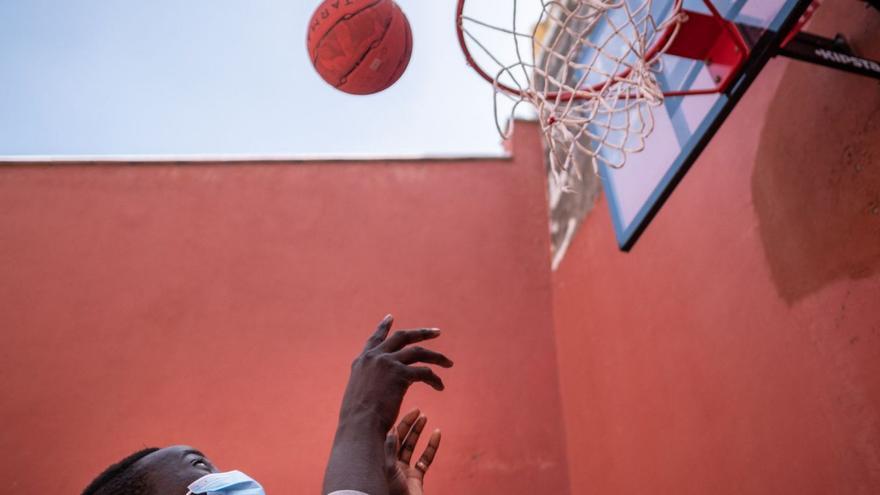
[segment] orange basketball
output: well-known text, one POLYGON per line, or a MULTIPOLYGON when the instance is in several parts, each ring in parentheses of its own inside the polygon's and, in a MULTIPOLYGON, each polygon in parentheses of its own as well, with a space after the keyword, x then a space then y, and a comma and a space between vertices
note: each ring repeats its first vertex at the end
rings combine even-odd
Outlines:
POLYGON ((363 95, 380 92, 394 84, 401 76, 408 65, 412 51, 412 33, 408 20, 397 4, 391 0, 324 0, 311 17, 307 40, 309 54, 314 67, 324 80, 341 91, 352 94, 363 95))

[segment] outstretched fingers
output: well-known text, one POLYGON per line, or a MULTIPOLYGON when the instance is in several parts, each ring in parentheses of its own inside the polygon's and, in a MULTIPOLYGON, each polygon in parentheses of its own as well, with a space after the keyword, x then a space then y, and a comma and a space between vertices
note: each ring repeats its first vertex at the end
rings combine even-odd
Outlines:
POLYGON ((445 386, 439 376, 435 374, 433 370, 427 367, 416 367, 408 366, 406 369, 406 376, 410 383, 417 382, 422 382, 427 384, 438 391, 444 390, 445 386))
POLYGON ((413 425, 420 416, 420 410, 417 408, 410 411, 402 417, 396 428, 396 433, 399 440, 405 439, 407 435, 412 428, 413 425))
POLYGON ((379 324, 373 334, 368 339, 366 343, 365 350, 369 350, 378 346, 384 342, 390 330, 393 323, 393 316, 388 313, 379 324))
POLYGON ((428 445, 415 466, 417 470, 421 472, 423 476, 431 465, 439 448, 441 439, 441 433, 439 429, 436 429, 432 434, 428 442, 428 445))
POLYGON ((398 457, 400 461, 409 464, 416 447, 416 445, 427 421, 427 417, 421 416, 416 421, 403 442, 398 457))
POLYGON ((403 330, 395 332, 392 336, 384 340, 381 344, 381 349, 383 352, 392 353, 400 350, 408 345, 427 340, 434 339, 440 336, 440 330, 435 328, 424 328, 413 330, 403 330))
POLYGON ((453 367, 453 362, 441 353, 433 351, 417 346, 405 348, 392 354, 394 358, 404 364, 409 365, 418 362, 437 365, 446 368, 453 367))

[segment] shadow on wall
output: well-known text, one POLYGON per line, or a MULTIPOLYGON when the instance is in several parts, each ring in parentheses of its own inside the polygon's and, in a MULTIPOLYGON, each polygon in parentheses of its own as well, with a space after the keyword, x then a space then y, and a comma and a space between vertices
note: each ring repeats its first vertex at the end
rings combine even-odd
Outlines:
MULTIPOLYGON (((837 280, 865 278, 880 273, 880 85, 870 79, 792 61, 782 80, 779 91, 768 110, 752 178, 752 195, 765 251, 774 280, 780 295, 791 304, 837 280)), ((852 40, 854 45, 869 43, 873 45, 863 53, 880 52, 880 45, 874 41, 880 18, 862 22, 852 40)))

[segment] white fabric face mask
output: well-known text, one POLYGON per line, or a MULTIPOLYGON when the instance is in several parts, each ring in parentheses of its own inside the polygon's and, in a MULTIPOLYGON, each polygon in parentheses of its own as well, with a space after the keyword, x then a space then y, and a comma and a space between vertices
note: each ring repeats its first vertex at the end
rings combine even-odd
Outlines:
POLYGON ((263 488, 259 483, 240 471, 235 470, 227 472, 209 474, 200 478, 189 485, 187 495, 265 495, 263 488))

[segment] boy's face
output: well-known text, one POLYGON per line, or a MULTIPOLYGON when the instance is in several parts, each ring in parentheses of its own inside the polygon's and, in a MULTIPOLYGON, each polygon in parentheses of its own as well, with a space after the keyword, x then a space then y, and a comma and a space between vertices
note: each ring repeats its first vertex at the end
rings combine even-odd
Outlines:
POLYGON ((200 452, 192 447, 179 445, 161 449, 146 456, 136 462, 134 468, 145 473, 146 478, 156 495, 186 495, 188 485, 205 475, 218 472, 215 466, 200 452))

